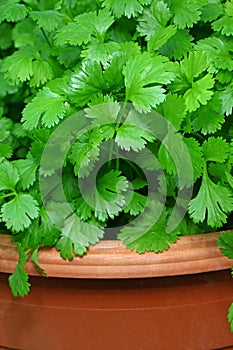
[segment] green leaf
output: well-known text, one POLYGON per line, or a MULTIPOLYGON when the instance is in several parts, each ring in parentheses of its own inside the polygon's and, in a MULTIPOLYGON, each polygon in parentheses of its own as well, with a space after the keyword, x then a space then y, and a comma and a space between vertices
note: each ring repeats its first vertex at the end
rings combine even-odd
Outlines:
POLYGON ((143 110, 148 110, 152 107, 156 107, 160 103, 164 101, 165 97, 165 89, 161 85, 170 83, 174 77, 173 73, 170 70, 171 66, 167 64, 167 59, 161 56, 151 56, 148 52, 144 52, 129 59, 124 68, 123 72, 125 79, 126 93, 126 97, 127 101, 132 101, 137 109, 140 111, 143 110))
POLYGON ((0 48, 4 50, 9 48, 11 46, 12 42, 12 29, 10 24, 6 23, 2 23, 1 25, 0 23, 0 48))
POLYGON ((39 165, 31 155, 29 154, 27 157, 27 159, 20 159, 13 162, 14 165, 17 169, 20 176, 20 184, 23 190, 27 189, 35 182, 36 178, 36 171, 39 165))
POLYGON ((33 75, 33 66, 32 64, 34 59, 38 58, 38 52, 36 48, 31 46, 29 46, 19 49, 20 50, 14 52, 11 56, 7 56, 3 61, 1 71, 5 73, 5 77, 11 84, 15 85, 25 81, 30 80, 33 75))
POLYGON ((150 52, 155 51, 162 47, 168 40, 174 36, 177 31, 176 27, 172 25, 168 26, 169 27, 159 29, 150 39, 148 43, 148 51, 150 52))
POLYGON ((10 190, 14 191, 15 187, 18 182, 20 178, 17 170, 16 167, 14 167, 12 163, 8 162, 4 162, 0 164, 0 191, 5 190, 10 190))
POLYGON ((70 23, 65 26, 62 26, 57 32, 55 36, 55 44, 58 46, 62 46, 66 44, 75 45, 88 44, 86 43, 90 42, 92 37, 97 37, 102 43, 106 32, 111 25, 114 21, 114 18, 110 14, 108 10, 104 9, 99 11, 98 13, 93 11, 93 12, 84 13, 74 18, 74 23, 70 23))
POLYGON ((20 4, 13 0, 2 0, 0 6, 0 22, 4 21, 5 20, 9 22, 16 22, 21 20, 25 18, 28 12, 28 11, 27 7, 23 4, 20 4))
POLYGON ((222 35, 227 35, 225 36, 233 35, 233 1, 231 0, 232 1, 228 1, 222 6, 224 6, 224 10, 225 14, 220 18, 215 21, 211 24, 212 28, 217 32, 221 32, 222 35))
POLYGON ((214 87, 214 80, 211 74, 201 75, 207 69, 208 65, 206 57, 204 53, 196 51, 190 52, 189 56, 184 58, 179 64, 177 63, 175 67, 176 74, 176 78, 169 88, 173 92, 182 92, 185 102, 187 111, 192 112, 196 110, 202 105, 206 105, 207 101, 210 100, 211 96, 213 95, 213 91, 209 90, 214 87))
POLYGON ((207 171, 204 171, 201 186, 197 195, 194 199, 192 199, 189 205, 188 211, 195 224, 196 223, 203 222, 206 218, 208 226, 215 227, 221 227, 223 223, 226 223, 227 214, 233 210, 233 203, 232 192, 226 187, 220 186, 222 185, 217 185, 210 180, 208 176, 207 171))
MULTIPOLYGON (((178 182, 178 187, 181 189, 192 186, 193 182, 193 171, 191 157, 189 148, 184 141, 185 139, 178 133, 174 130, 169 130, 167 134, 162 141, 161 145, 158 152, 158 158, 162 168, 166 170, 169 175, 173 175, 177 176, 178 182)), ((194 155, 197 151, 195 148, 194 155)))
POLYGON ((216 69, 226 69, 232 72, 233 68, 233 61, 231 55, 232 45, 232 41, 228 42, 226 40, 224 37, 220 37, 222 38, 212 36, 199 41, 197 44, 197 49, 206 54, 208 64, 212 64, 216 69))
POLYGON ((99 63, 91 61, 86 61, 79 70, 71 75, 71 80, 70 84, 71 90, 71 97, 73 102, 78 106, 84 107, 86 103, 103 91, 107 89, 107 86, 103 76, 103 73, 101 65, 99 63))
POLYGON ((138 18, 138 22, 137 29, 141 36, 145 36, 145 37, 147 41, 151 39, 155 34, 157 32, 167 25, 167 22, 170 20, 171 16, 171 12, 169 8, 165 2, 163 1, 153 1, 151 6, 148 8, 144 8, 142 15, 138 18))
POLYGON ((1 211, 1 216, 2 220, 6 222, 7 228, 17 232, 22 230, 30 226, 32 219, 35 219, 38 215, 39 210, 38 209, 38 204, 36 200, 32 196, 28 194, 16 194, 14 199, 11 200, 3 205, 1 211))
POLYGON ((32 62, 32 66, 33 76, 31 80, 30 81, 30 86, 35 87, 40 87, 40 86, 45 84, 46 82, 50 80, 54 77, 54 73, 52 68, 48 62, 43 60, 36 60, 32 62))
POLYGON ((152 0, 102 0, 103 2, 103 7, 107 8, 107 9, 112 11, 115 17, 119 18, 123 16, 125 16, 129 18, 134 17, 139 13, 142 13, 143 9, 143 5, 148 5, 150 4, 152 0))
POLYGON ((69 258, 67 259, 72 260, 73 256, 76 255, 83 256, 89 246, 98 243, 99 239, 103 238, 104 232, 100 227, 91 222, 85 222, 80 220, 80 218, 75 215, 71 215, 65 222, 65 224, 62 230, 62 236, 58 241, 56 245, 56 249, 60 251, 60 254, 63 259, 69 258))
POLYGON ((193 0, 171 0, 172 7, 172 11, 174 14, 174 23, 181 29, 183 29, 187 27, 190 28, 200 20, 201 16, 201 7, 202 7, 199 1, 193 0))
POLYGON ((220 15, 224 14, 223 7, 223 5, 220 0, 216 0, 212 1, 209 1, 209 3, 205 5, 202 9, 202 13, 201 18, 204 22, 212 22, 212 21, 217 19, 220 15))
POLYGON ((35 25, 31 19, 27 18, 17 23, 12 30, 12 35, 14 42, 15 47, 18 48, 22 48, 26 46, 33 46, 35 42, 35 40, 40 36, 38 35, 43 33, 38 33, 38 29, 35 29, 35 25))
POLYGON ((185 117, 186 116, 185 105, 184 99, 176 94, 167 93, 166 99, 157 109, 158 112, 163 116, 173 125, 176 130, 180 130, 181 124, 185 117))
POLYGON ((74 166, 74 172, 78 177, 82 178, 89 175, 92 170, 93 170, 95 162, 99 159, 99 154, 100 152, 99 147, 103 140, 102 131, 97 128, 95 128, 90 130, 81 136, 73 145, 70 150, 68 157, 70 161, 74 166))
POLYGON ((226 114, 228 116, 232 114, 233 106, 233 84, 230 84, 226 86, 224 90, 220 92, 220 97, 222 101, 222 107, 221 112, 226 114))
POLYGON ((194 181, 202 175, 204 166, 204 161, 203 157, 202 150, 197 140, 191 137, 187 138, 184 137, 183 140, 185 143, 187 147, 191 160, 193 169, 193 173, 194 181))
POLYGON ((218 94, 216 92, 215 94, 210 101, 209 100, 205 106, 200 106, 200 108, 192 114, 192 126, 194 131, 198 131, 201 130, 201 132, 205 135, 209 133, 213 133, 221 129, 223 123, 224 123, 225 119, 224 115, 220 113, 222 106, 222 104, 218 94))
POLYGON ((121 192, 126 192, 128 185, 128 183, 125 177, 120 175, 120 172, 116 170, 112 170, 100 176, 99 175, 96 181, 96 185, 91 181, 86 180, 81 187, 81 191, 83 198, 78 199, 77 204, 77 214, 81 216, 85 219, 90 217, 92 212, 96 218, 103 222, 107 220, 109 216, 112 219, 122 210, 125 204, 125 195, 121 192))
POLYGON ((233 259, 233 232, 231 231, 222 231, 218 238, 217 242, 220 248, 220 251, 226 256, 230 259, 233 259))
POLYGON ((64 117, 66 112, 68 108, 68 105, 65 97, 51 91, 48 87, 44 87, 43 90, 39 91, 37 95, 32 99, 32 101, 27 104, 23 111, 23 116, 22 120, 24 129, 31 130, 37 127, 40 121, 42 125, 49 128, 55 125, 64 117))
POLYGON ((167 41, 160 49, 159 47, 159 51, 162 55, 167 56, 170 58, 175 58, 173 59, 179 60, 185 56, 186 54, 192 50, 192 45, 193 37, 188 33, 190 32, 186 29, 178 29, 175 34, 169 39, 167 41))
POLYGON ((13 153, 13 150, 11 146, 7 144, 1 143, 0 141, 0 159, 2 158, 6 158, 6 159, 11 157, 13 153))
POLYGON ((37 23, 38 27, 42 28, 48 32, 52 32, 55 29, 62 24, 64 16, 63 14, 57 11, 51 10, 47 10, 45 11, 31 11, 30 13, 30 17, 37 23))
POLYGON ((222 163, 228 158, 230 150, 229 146, 226 141, 221 137, 209 137, 208 140, 204 141, 203 145, 202 146, 202 150, 206 161, 212 161, 222 163))
POLYGON ((122 229, 118 237, 119 239, 123 241, 127 248, 132 250, 136 249, 136 252, 141 254, 147 251, 153 251, 157 253, 168 249, 171 243, 175 243, 179 238, 179 231, 173 231, 170 233, 166 233, 167 219, 167 214, 163 213, 159 219, 150 225, 148 224, 154 221, 154 214, 158 209, 156 204, 152 202, 149 210, 143 215, 143 219, 133 221, 132 224, 128 225, 122 229))
POLYGON ((233 332, 233 303, 232 303, 228 310, 228 314, 227 316, 231 331, 233 332))
POLYGON ((154 141, 155 137, 150 131, 149 126, 142 120, 141 115, 132 110, 129 114, 124 122, 117 130, 115 140, 119 147, 123 149, 128 151, 131 149, 136 152, 144 148, 147 143, 154 141))
POLYGON ((123 209, 125 213, 130 213, 130 215, 136 216, 140 214, 144 209, 147 201, 147 197, 141 194, 136 192, 130 193, 130 191, 128 191, 126 195, 126 203, 128 203, 123 209))
POLYGON ((18 262, 14 270, 14 272, 9 278, 9 283, 13 296, 16 297, 18 296, 23 297, 29 293, 30 289, 30 284, 28 281, 28 275, 25 270, 24 267, 26 264, 28 258, 27 253, 20 244, 18 244, 18 248, 19 258, 18 262))
POLYGON ((83 50, 81 56, 86 59, 93 61, 95 61, 105 63, 112 57, 112 55, 120 49, 120 45, 114 42, 100 43, 96 39, 92 39, 87 48, 83 50))
POLYGON ((209 100, 210 100, 214 92, 210 90, 214 85, 214 81, 212 75, 208 74, 202 78, 197 81, 193 82, 192 87, 185 92, 184 97, 187 110, 190 112, 197 110, 200 106, 201 105, 206 105, 208 101, 209 100))

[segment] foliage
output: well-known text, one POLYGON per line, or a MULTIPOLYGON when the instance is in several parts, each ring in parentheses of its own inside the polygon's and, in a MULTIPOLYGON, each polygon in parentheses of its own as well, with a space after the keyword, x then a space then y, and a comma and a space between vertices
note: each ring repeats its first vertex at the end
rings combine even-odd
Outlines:
MULTIPOLYGON (((233 2, 217 0, 154 0, 44 1, 3 0, 0 5, 0 222, 2 232, 11 233, 19 251, 19 262, 9 281, 13 294, 23 296, 29 292, 28 276, 23 267, 30 256, 38 267, 37 253, 42 246, 55 246, 63 259, 84 255, 89 247, 104 237, 105 229, 120 226, 118 237, 129 248, 141 253, 148 251, 161 252, 195 227, 197 232, 207 232, 214 229, 227 229, 232 226, 233 196, 233 132, 232 121, 233 95, 233 45, 233 2)), ((221 235, 220 242, 222 251, 232 258, 232 235, 221 235)), ((233 325, 232 306, 229 312, 229 320, 233 325)))

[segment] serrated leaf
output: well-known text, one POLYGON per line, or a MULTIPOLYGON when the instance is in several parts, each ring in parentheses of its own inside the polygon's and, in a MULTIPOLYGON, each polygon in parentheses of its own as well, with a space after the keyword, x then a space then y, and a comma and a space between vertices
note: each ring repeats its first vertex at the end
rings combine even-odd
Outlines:
POLYGON ((158 31, 166 28, 164 28, 171 17, 171 12, 169 8, 165 2, 163 1, 153 1, 151 6, 148 8, 144 8, 142 15, 138 18, 138 22, 137 29, 141 36, 145 36, 146 40, 150 40, 158 31))
POLYGON ((107 89, 107 86, 103 76, 103 73, 101 65, 99 63, 90 61, 86 61, 78 71, 72 74, 70 84, 72 101, 78 106, 84 107, 86 103, 103 91, 107 89))
POLYGON ((179 60, 185 56, 186 54, 192 50, 192 45, 193 37, 190 35, 188 30, 184 29, 178 29, 175 34, 169 39, 167 41, 160 49, 159 47, 159 51, 162 55, 167 56, 170 58, 175 58, 173 59, 179 60))
POLYGON ((144 52, 129 59, 124 68, 123 73, 125 78, 126 94, 126 99, 133 102, 135 106, 138 110, 148 110, 152 107, 156 107, 160 103, 164 101, 165 97, 165 91, 160 84, 169 84, 174 77, 173 73, 170 71, 169 72, 170 66, 167 65, 167 59, 161 56, 151 56, 148 52, 144 52))
POLYGON ((227 41, 222 36, 221 38, 212 36, 199 41, 197 44, 197 49, 205 53, 207 57, 208 63, 209 64, 211 63, 217 69, 226 69, 232 72, 233 68, 233 61, 231 55, 231 51, 232 43, 227 43, 227 41))
POLYGON ((14 165, 17 169, 20 176, 20 184, 23 190, 27 189, 35 182, 36 178, 36 171, 39 165, 32 156, 28 155, 27 159, 20 159, 13 162, 14 165))
POLYGON ((174 36, 177 31, 176 27, 172 25, 168 26, 169 27, 159 29, 150 39, 148 43, 148 51, 150 52, 155 51, 162 47, 168 40, 174 36))
POLYGON ((184 136, 183 140, 185 143, 187 147, 191 160, 193 169, 193 173, 194 181, 202 175, 204 166, 204 161, 203 157, 202 150, 197 140, 191 137, 189 138, 185 138, 184 136))
POLYGON ((13 165, 12 163, 8 162, 4 162, 0 164, 0 191, 5 190, 10 190, 14 191, 15 187, 18 182, 20 178, 17 170, 13 165))
POLYGON ((224 6, 224 10, 225 14, 221 17, 215 21, 211 24, 212 28, 217 32, 221 32, 222 35, 224 35, 228 36, 233 34, 233 3, 232 1, 228 1, 222 6, 224 6))
POLYGON ((226 86, 224 90, 220 92, 220 97, 222 101, 222 104, 221 113, 226 113, 227 117, 228 116, 232 114, 233 106, 233 84, 230 84, 226 86))
POLYGON ((190 187, 193 183, 193 170, 190 152, 188 147, 187 147, 183 137, 178 133, 174 130, 169 130, 166 136, 162 141, 161 145, 158 152, 158 158, 161 165, 164 170, 165 168, 169 175, 173 175, 177 176, 178 180, 178 187, 181 189, 185 187, 190 187))
POLYGON ((30 13, 30 17, 37 23, 38 27, 42 28, 48 32, 52 32, 55 29, 60 25, 62 24, 64 16, 63 14, 57 11, 51 10, 47 10, 43 11, 31 11, 30 13))
POLYGON ((62 26, 57 32, 55 36, 55 44, 58 46, 62 46, 67 44, 74 45, 79 45, 86 44, 91 41, 91 37, 96 37, 102 41, 103 41, 105 33, 115 20, 106 9, 104 9, 97 12, 92 12, 84 13, 79 15, 74 19, 74 23, 70 23, 65 26, 62 26))
POLYGON ((222 163, 228 158, 230 150, 229 146, 225 140, 221 137, 209 137, 208 140, 204 141, 203 145, 202 146, 202 151, 204 155, 205 160, 208 161, 212 161, 222 163))
POLYGON ((30 86, 35 87, 40 87, 40 86, 45 84, 46 82, 50 80, 54 77, 54 73, 52 68, 48 62, 43 60, 36 60, 32 62, 32 66, 33 76, 31 80, 30 81, 30 86))
POLYGON ((92 129, 87 132, 78 139, 73 145, 70 150, 68 157, 70 161, 74 166, 74 172, 78 177, 82 178, 89 175, 92 170, 93 170, 95 162, 99 159, 99 155, 100 151, 99 147, 102 142, 103 138, 101 131, 99 127, 92 129))
POLYGON ((13 153, 13 150, 11 146, 7 144, 3 143, 0 142, 0 158, 6 158, 6 159, 11 157, 13 153))
POLYGON ((207 74, 207 75, 200 79, 196 81, 192 84, 192 88, 189 89, 185 92, 184 97, 187 110, 190 112, 197 110, 200 106, 201 105, 206 105, 209 100, 210 100, 214 93, 214 92, 210 90, 214 86, 214 82, 213 77, 209 74, 207 74))
POLYGON ((134 17, 139 13, 142 13, 143 9, 143 5, 148 5, 150 4, 152 0, 102 0, 103 2, 103 7, 107 8, 107 9, 112 11, 114 15, 118 18, 125 16, 129 18, 134 17))
POLYGON ((125 213, 130 213, 130 215, 136 216, 140 214, 144 209, 147 201, 147 197, 141 194, 134 191, 132 194, 128 191, 128 192, 126 195, 126 203, 128 203, 123 209, 125 213), (128 198, 129 195, 129 200, 128 198))
POLYGON ((171 0, 172 10, 172 11, 174 15, 174 23, 181 29, 183 29, 187 27, 190 28, 200 20, 201 14, 201 5, 198 1, 192 0, 171 0))
POLYGON ((201 186, 197 195, 194 199, 192 199, 189 205, 188 211, 195 224, 207 220, 207 224, 212 227, 220 227, 224 223, 226 223, 227 214, 233 210, 233 203, 232 192, 226 187, 220 186, 222 185, 217 185, 210 180, 208 176, 207 171, 204 171, 201 186))
POLYGON ((65 221, 65 225, 62 229, 62 236, 58 241, 56 245, 56 249, 60 251, 60 254, 62 258, 71 260, 75 254, 81 256, 86 252, 88 245, 93 245, 97 243, 99 239, 103 238, 104 232, 100 227, 91 222, 86 222, 82 221, 78 216, 72 215, 65 221))
POLYGON ((0 5, 0 22, 1 22, 5 20, 9 22, 16 22, 21 20, 25 18, 28 12, 28 8, 24 4, 20 4, 16 2, 13 0, 2 0, 2 2, 0 5))
POLYGON ((107 220, 109 216, 112 220, 122 210, 125 204, 125 198, 124 193, 127 191, 128 183, 125 177, 120 175, 120 171, 112 170, 103 175, 99 176, 96 181, 96 186, 93 182, 92 178, 81 183, 81 193, 83 197, 78 200, 77 213, 85 219, 89 218, 92 212, 96 218, 103 222, 107 220))
POLYGON ((40 121, 42 125, 49 128, 57 124, 65 115, 67 108, 68 108, 65 97, 53 92, 46 86, 43 90, 39 91, 37 95, 32 99, 32 101, 27 104, 23 111, 23 116, 22 120, 24 129, 31 130, 37 127, 40 121))
POLYGON ((28 275, 25 270, 24 267, 27 261, 28 255, 27 257, 27 252, 24 251, 23 247, 21 247, 19 243, 18 246, 19 259, 17 264, 12 275, 9 278, 9 283, 13 296, 16 297, 18 296, 23 297, 29 293, 30 289, 30 284, 28 281, 28 275))
POLYGON ((136 249, 137 252, 141 254, 147 251, 153 251, 157 253, 168 249, 171 243, 175 243, 179 238, 179 231, 175 230, 170 233, 166 233, 167 219, 167 214, 164 212, 160 218, 156 221, 155 219, 153 220, 157 207, 155 203, 151 203, 150 208, 143 217, 143 219, 137 220, 131 224, 123 228, 118 236, 119 239, 123 241, 127 248, 132 250, 136 249), (151 225, 148 225, 149 222, 155 222, 151 225))
POLYGON ((181 124, 186 115, 185 107, 185 103, 184 99, 176 94, 167 93, 166 99, 156 110, 170 122, 176 130, 180 130, 181 124))
POLYGON ((82 51, 81 55, 84 59, 105 63, 112 57, 112 55, 120 49, 120 45, 114 42, 101 43, 96 40, 97 39, 92 39, 87 48, 82 51))
POLYGON ((176 64, 175 68, 177 75, 175 80, 171 83, 170 90, 173 92, 182 92, 185 102, 187 111, 191 112, 197 110, 201 104, 205 105, 209 99, 210 100, 214 92, 210 90, 214 85, 214 80, 211 74, 207 74, 201 77, 201 73, 205 72, 208 67, 207 59, 204 53, 196 51, 190 52, 189 56, 184 58, 181 62, 176 64))
POLYGON ((131 110, 123 124, 117 129, 115 140, 119 147, 128 151, 131 149, 137 152, 145 147, 148 142, 154 141, 155 137, 150 131, 149 127, 143 119, 140 114, 136 113, 135 111, 131 110))
POLYGON ((10 56, 8 56, 4 59, 1 70, 1 71, 6 74, 4 75, 7 80, 12 84, 19 84, 20 82, 24 82, 28 80, 30 80, 33 75, 33 69, 32 65, 34 58, 35 60, 38 56, 38 52, 36 48, 31 46, 32 47, 28 46, 28 47, 21 48, 17 51, 16 51, 10 56))
POLYGON ((35 219, 38 215, 39 210, 38 209, 38 204, 36 200, 32 196, 28 194, 15 194, 15 198, 4 204, 1 209, 1 217, 3 221, 5 221, 7 228, 17 232, 21 231, 26 228, 30 226, 32 219, 35 219))
POLYGON ((33 46, 35 42, 39 35, 38 31, 35 29, 35 25, 31 19, 29 18, 25 18, 25 19, 17 23, 12 30, 12 35, 14 42, 15 47, 18 48, 22 48, 26 46, 33 46))
POLYGON ((219 236, 217 242, 220 248, 220 251, 226 256, 230 259, 233 259, 233 232, 231 231, 222 231, 219 236))
POLYGON ((217 19, 220 15, 224 14, 223 8, 223 4, 219 1, 218 0, 212 2, 212 1, 207 4, 202 8, 202 12, 201 19, 205 22, 212 22, 212 21, 217 19))
POLYGON ((200 108, 192 114, 192 126, 194 131, 198 131, 201 130, 201 132, 205 135, 208 133, 213 133, 221 129, 223 123, 224 123, 225 119, 224 115, 220 113, 222 106, 222 104, 218 94, 215 94, 210 101, 209 100, 205 106, 200 106, 200 108))

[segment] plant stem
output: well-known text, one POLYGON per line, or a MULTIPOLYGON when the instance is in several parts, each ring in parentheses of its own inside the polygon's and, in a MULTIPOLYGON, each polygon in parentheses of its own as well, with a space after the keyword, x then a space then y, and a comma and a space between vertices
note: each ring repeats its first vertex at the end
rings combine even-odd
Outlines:
POLYGON ((0 195, 0 200, 6 198, 7 197, 14 196, 17 194, 14 192, 10 192, 12 193, 5 194, 1 196, 0 195))
POLYGON ((52 47, 52 45, 48 37, 43 28, 40 28, 42 33, 43 33, 43 35, 45 39, 50 47, 51 49, 52 47))

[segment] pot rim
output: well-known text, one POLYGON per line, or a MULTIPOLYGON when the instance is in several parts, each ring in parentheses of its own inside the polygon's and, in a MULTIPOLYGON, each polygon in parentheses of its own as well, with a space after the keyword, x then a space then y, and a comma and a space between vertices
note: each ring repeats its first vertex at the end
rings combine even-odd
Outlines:
MULTIPOLYGON (((63 260, 55 248, 41 248, 38 255, 38 259, 41 266, 49 277, 101 279, 130 278, 158 277, 193 274, 227 269, 232 267, 232 261, 223 255, 220 251, 216 241, 220 232, 192 235, 188 236, 182 236, 177 243, 171 245, 169 250, 156 254, 153 252, 147 252, 143 254, 139 254, 126 248, 123 243, 117 240, 104 240, 89 248, 88 253, 81 257, 76 257, 71 261, 63 260)), ((18 259, 17 247, 12 241, 10 235, 0 234, 0 272, 11 273, 13 272, 18 259)), ((28 274, 34 276, 41 276, 41 272, 30 259, 26 266, 28 274)))

